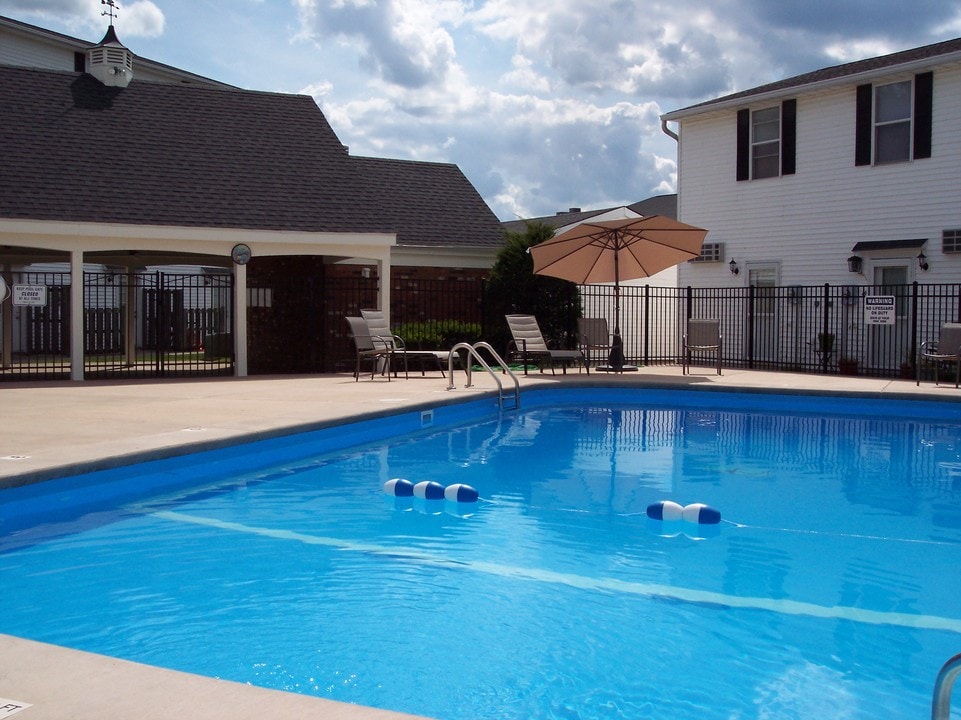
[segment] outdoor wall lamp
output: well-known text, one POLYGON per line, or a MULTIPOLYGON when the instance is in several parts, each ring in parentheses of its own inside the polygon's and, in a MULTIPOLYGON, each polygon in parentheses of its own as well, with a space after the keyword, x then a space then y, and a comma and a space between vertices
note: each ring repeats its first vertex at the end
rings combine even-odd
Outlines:
POLYGON ((729 263, 729 267, 730 271, 733 275, 738 275, 740 271, 735 260, 731 259, 729 263))
POLYGON ((861 257, 856 255, 851 255, 847 260, 848 271, 852 273, 862 273, 863 261, 861 257))
POLYGON ((917 258, 919 268, 923 271, 928 271, 929 267, 926 256, 924 254, 922 250, 918 255, 917 258))

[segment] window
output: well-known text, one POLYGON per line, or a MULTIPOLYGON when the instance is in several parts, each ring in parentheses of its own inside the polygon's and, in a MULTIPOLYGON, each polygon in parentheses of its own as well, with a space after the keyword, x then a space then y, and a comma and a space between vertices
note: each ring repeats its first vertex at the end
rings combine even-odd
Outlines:
POLYGON ((875 116, 874 120, 875 134, 875 163, 902 162, 910 160, 912 116, 912 84, 909 80, 875 87, 875 116))
POLYGON ((948 230, 944 230, 942 236, 942 251, 946 253, 961 253, 961 229, 950 229, 948 230))
POLYGON ((756 110, 744 109, 737 112, 737 137, 736 180, 741 181, 795 174, 796 114, 796 99, 784 100, 780 105, 756 110))
POLYGON ((697 257, 690 260, 689 262, 720 262, 722 258, 723 243, 702 243, 701 254, 697 257))
POLYGON ((856 100, 855 143, 855 164, 859 166, 875 164, 884 164, 931 157, 932 142, 933 72, 917 74, 913 79, 878 85, 865 84, 857 87, 856 100))
POLYGON ((752 112, 752 168, 751 175, 753 179, 772 177, 779 175, 780 143, 780 113, 778 107, 774 107, 752 112))

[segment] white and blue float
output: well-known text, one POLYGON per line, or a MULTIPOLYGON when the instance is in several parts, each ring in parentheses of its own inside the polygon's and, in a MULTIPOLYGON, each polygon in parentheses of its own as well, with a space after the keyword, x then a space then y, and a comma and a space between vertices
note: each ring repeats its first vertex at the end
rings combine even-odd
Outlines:
POLYGON ((385 494, 396 497, 412 497, 414 494, 414 484, 408 480, 401 478, 396 478, 388 480, 384 485, 383 488, 385 494))
POLYGON ((718 525, 721 521, 721 512, 703 503, 695 503, 684 506, 669 500, 650 504, 647 508, 646 513, 649 518, 660 521, 671 522, 682 520, 688 522, 701 525, 718 525))
POLYGON ((452 484, 446 487, 435 481, 422 481, 415 484, 408 480, 401 478, 394 478, 384 483, 383 490, 386 495, 401 498, 411 497, 423 500, 446 500, 457 503, 474 503, 480 498, 477 490, 471 486, 460 483, 452 484))
POLYGON ((444 489, 444 497, 449 501, 460 503, 472 503, 477 501, 479 497, 478 491, 474 488, 465 484, 456 483, 449 486, 444 489))
POLYGON ((415 484, 413 489, 414 497, 426 500, 440 500, 444 499, 444 494, 445 490, 443 485, 434 481, 422 481, 415 484))

